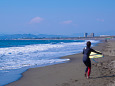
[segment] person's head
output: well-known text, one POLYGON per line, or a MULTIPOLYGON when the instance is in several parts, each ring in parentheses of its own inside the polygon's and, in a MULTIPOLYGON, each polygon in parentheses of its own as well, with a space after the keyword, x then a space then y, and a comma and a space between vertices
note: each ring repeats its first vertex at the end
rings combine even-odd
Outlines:
POLYGON ((87 47, 90 47, 91 46, 91 42, 89 41, 86 43, 87 47))

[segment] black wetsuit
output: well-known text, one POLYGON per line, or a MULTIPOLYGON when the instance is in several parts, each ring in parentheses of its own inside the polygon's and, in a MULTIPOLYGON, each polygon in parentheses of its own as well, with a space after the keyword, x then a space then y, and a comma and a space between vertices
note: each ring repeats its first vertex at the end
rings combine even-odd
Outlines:
POLYGON ((94 53, 103 54, 98 52, 97 52, 91 48, 89 47, 85 47, 83 50, 83 55, 84 53, 83 57, 83 61, 84 63, 87 67, 85 71, 86 73, 88 69, 88 67, 91 67, 91 62, 89 56, 91 52, 96 52, 94 53))

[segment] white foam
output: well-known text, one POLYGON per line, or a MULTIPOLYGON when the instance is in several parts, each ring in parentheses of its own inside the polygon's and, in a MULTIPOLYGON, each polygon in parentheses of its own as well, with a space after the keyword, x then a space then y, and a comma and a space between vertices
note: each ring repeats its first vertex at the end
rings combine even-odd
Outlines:
POLYGON ((64 61, 69 61, 69 59, 51 59, 49 60, 31 60, 23 61, 23 63, 17 62, 9 62, 5 64, 4 65, 1 69, 0 67, 0 70, 12 69, 16 69, 28 66, 41 65, 50 64, 64 61), (6 64, 7 66, 5 66, 6 64), (8 65, 9 65, 10 66, 8 66, 8 65))
POLYGON ((70 42, 72 43, 67 43, 51 44, 41 44, 33 45, 29 45, 22 47, 14 47, 4 48, 0 48, 0 70, 12 69, 16 69, 28 66, 41 65, 50 64, 66 61, 70 60, 68 59, 58 59, 57 57, 68 55, 80 52, 80 50, 81 52, 84 46, 85 46, 86 42, 70 42))

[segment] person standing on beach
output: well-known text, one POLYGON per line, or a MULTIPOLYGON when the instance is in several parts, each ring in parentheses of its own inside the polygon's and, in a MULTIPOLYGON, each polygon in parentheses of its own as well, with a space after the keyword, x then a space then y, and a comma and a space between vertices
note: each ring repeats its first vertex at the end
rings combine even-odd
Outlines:
POLYGON ((86 66, 85 74, 85 78, 87 74, 87 79, 91 78, 90 77, 91 67, 91 62, 89 56, 91 52, 94 52, 98 54, 102 54, 103 53, 96 52, 94 49, 90 48, 91 44, 91 42, 89 41, 85 44, 87 45, 83 50, 83 62, 86 66))

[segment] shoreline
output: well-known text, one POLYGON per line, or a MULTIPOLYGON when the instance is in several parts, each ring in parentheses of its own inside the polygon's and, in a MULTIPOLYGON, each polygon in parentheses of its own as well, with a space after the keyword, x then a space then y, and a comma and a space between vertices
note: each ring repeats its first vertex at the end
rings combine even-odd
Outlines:
MULTIPOLYGON (((62 43, 59 41, 59 47, 62 46, 62 48, 59 48, 61 51, 59 51, 60 54, 55 55, 55 54, 59 52, 57 52, 55 53, 55 50, 58 51, 58 50, 56 50, 56 49, 58 49, 58 41, 56 41, 57 42, 57 44, 55 45, 55 42, 53 43, 53 41, 51 41, 51 44, 48 44, 48 46, 45 45, 45 48, 43 43, 43 47, 41 45, 40 46, 39 45, 36 47, 36 46, 35 47, 32 45, 32 48, 31 47, 26 49, 26 47, 23 47, 22 48, 19 46, 19 48, 15 50, 16 47, 13 48, 13 49, 12 48, 8 48, 8 52, 5 52, 9 54, 9 52, 12 53, 11 56, 12 57, 12 54, 14 54, 12 51, 12 50, 15 51, 15 52, 17 55, 14 55, 17 56, 17 58, 14 57, 13 59, 14 59, 14 63, 16 62, 16 64, 14 66, 16 66, 16 67, 22 67, 22 68, 20 68, 15 70, 15 69, 13 70, 13 69, 7 71, 5 70, 5 71, 4 70, 3 71, 2 70, 0 71, 1 72, 1 80, 0 80, 1 82, 0 85, 5 85, 12 82, 17 81, 20 77, 22 73, 25 71, 25 69, 34 68, 34 67, 40 67, 40 65, 39 64, 43 64, 41 66, 53 65, 52 64, 63 63, 65 61, 66 63, 67 59, 64 60, 64 59, 60 59, 60 57, 75 54, 76 53, 79 53, 80 51, 82 51, 83 47, 81 48, 81 46, 86 46, 84 44, 85 41, 83 40, 80 41, 81 44, 80 44, 80 46, 77 47, 77 42, 79 42, 79 41, 74 41, 73 39, 72 42, 71 41, 64 41, 64 42, 62 42, 62 43), (29 59, 28 60, 25 60, 27 58, 23 57, 24 56, 23 53, 26 54, 24 53, 25 52, 24 50, 26 50, 28 52, 30 50, 30 51, 34 51, 35 50, 36 51, 36 49, 38 49, 38 52, 39 52, 39 49, 43 49, 44 50, 46 48, 46 49, 51 47, 52 49, 51 49, 51 52, 50 53, 48 53, 45 51, 45 55, 43 55, 44 56, 43 59, 45 59, 44 57, 46 56, 46 59, 47 59, 47 57, 52 59, 51 60, 49 59, 49 60, 46 60, 46 61, 40 60, 40 61, 39 60, 35 60, 33 61, 31 60, 31 62, 34 62, 34 63, 30 63, 28 64, 29 59), (26 63, 26 62, 23 63, 23 61, 27 61, 27 65, 29 65, 29 64, 31 65, 31 64, 38 64, 38 65, 35 65, 35 66, 30 66, 30 67, 22 67, 22 66, 25 66, 25 64, 24 63, 26 63), (18 56, 18 52, 24 51, 24 52, 22 52, 22 55, 21 55, 22 56, 22 61, 21 58, 19 58, 19 56, 18 56), (75 42, 75 47, 73 47, 74 43, 72 43, 72 42, 75 42), (15 61, 16 59, 19 59, 19 63, 17 61, 15 61), (54 51, 52 51, 53 50, 53 48, 52 48, 54 46, 54 51), (57 46, 56 49, 55 49, 55 46, 57 46), (64 43, 68 42, 67 44, 64 43), (69 50, 70 52, 67 51, 67 50, 69 50), (72 47, 71 47, 71 44, 72 44, 72 47), (69 46, 66 46, 66 45, 69 45, 69 46), (40 62, 40 61, 43 61, 43 62, 40 62), (7 76, 4 76, 4 74, 7 76), (83 44, 81 42, 83 42, 83 44), (64 49, 63 47, 65 47, 64 49), (65 53, 67 51, 67 53, 65 53), (23 60, 23 58, 25 59, 23 60), (36 61, 38 61, 37 63, 36 61), (19 64, 19 66, 17 66, 19 64), (75 52, 74 49, 75 49, 75 52), (49 64, 46 64, 49 63, 49 64), (9 77, 9 78, 6 78, 9 77), (37 48, 37 47, 39 47, 37 48), (23 49, 23 48, 25 48, 23 49), (77 48, 79 48, 77 49, 77 48), (66 50, 66 49, 68 49, 66 50), (78 50, 76 51, 76 50, 78 50), (61 51, 63 51, 61 52, 61 51), (46 55, 46 54, 48 54, 46 55), (22 71, 20 72, 20 71, 22 71), (69 46, 70 46, 70 47, 69 46), (19 49, 20 48, 20 49, 19 49), (32 48, 33 48, 33 49, 32 48), (35 49, 34 48, 35 48, 35 49), (71 48, 72 48, 72 49, 71 48), (19 50, 18 49, 19 49, 19 50), (22 49, 22 50, 21 49, 22 49), (33 49, 34 49, 34 50, 33 49), (10 50, 11 50, 11 51, 10 50), (54 55, 53 54, 54 54, 54 55), (51 57, 50 56, 51 56, 51 57), (23 64, 24 64, 24 65, 23 64), (2 79, 3 78, 3 79, 2 79)), ((37 53, 35 53, 35 56, 41 57, 40 56, 42 56, 42 54, 44 54, 44 51, 43 51, 43 53, 41 52, 37 54, 37 53), (39 55, 39 54, 41 54, 39 55)), ((92 41, 94 44, 99 41, 92 41)), ((31 55, 31 53, 30 54, 28 53, 29 55, 31 55)), ((14 41, 11 41, 11 43, 14 41)), ((6 64, 8 61, 6 61, 6 64)), ((20 55, 21 53, 19 53, 20 55)), ((33 59, 34 57, 32 57, 33 59)), ((31 42, 31 41, 28 41, 31 42)), ((78 44, 79 45, 79 43, 78 44)), ((49 50, 48 51, 49 52, 49 50)), ((31 57, 30 58, 31 59, 31 57)), ((3 62, 5 62, 3 61, 3 62)), ((13 65, 11 64, 11 65, 13 65)), ((7 41, 6 41, 7 42, 7 41)), ((17 42, 17 41, 16 41, 17 42)), ((22 41, 23 42, 23 41, 22 41)), ((39 42, 39 41, 38 41, 39 42)), ((48 41, 47 41, 48 42, 48 41)), ((15 42, 14 42, 15 43, 15 42)), ((11 44, 12 45, 12 44, 11 44)), ((30 45, 31 46, 31 45, 30 45)), ((5 49, 5 48, 4 48, 5 49)), ((34 55, 33 55, 34 56, 34 55)), ((27 56, 28 57, 28 56, 27 56)), ((12 62, 12 61, 11 61, 12 62)), ((12 66, 11 66, 12 67, 12 66)))
POLYGON ((7 39, 0 39, 1 40, 104 40, 109 38, 110 39, 115 39, 115 36, 105 36, 99 37, 101 36, 96 36, 94 37, 58 37, 44 38, 45 37, 41 38, 21 38, 7 39))
MULTIPOLYGON (((72 86, 77 85, 82 86, 83 84, 87 86, 87 84, 91 84, 91 86, 93 85, 94 86, 97 84, 94 82, 94 77, 97 78, 96 82, 100 82, 101 84, 100 80, 98 80, 97 76, 96 76, 92 74, 91 73, 91 77, 93 77, 93 79, 89 80, 89 81, 83 76, 84 74, 85 67, 83 63, 82 62, 82 55, 80 52, 79 54, 75 54, 62 57, 60 58, 62 59, 69 58, 70 60, 69 62, 58 64, 46 66, 45 67, 31 68, 26 71, 23 74, 22 72, 22 77, 18 80, 7 85, 4 86, 72 86), (50 78, 51 80, 48 79, 50 78)), ((94 47, 93 48, 102 52, 105 47, 103 47, 107 44, 106 43, 100 43, 96 45, 99 45, 94 47)), ((93 73, 97 72, 97 70, 95 70, 100 68, 101 71, 101 68, 96 64, 93 62, 92 61, 92 65, 93 67, 94 65, 95 69, 94 68, 91 69, 96 71, 93 71, 93 73)), ((97 59, 100 60, 98 65, 100 65, 100 63, 104 61, 103 59, 97 59)), ((101 75, 99 71, 98 71, 99 72, 95 74, 97 74, 101 75)), ((104 85, 98 85, 101 86, 106 86, 104 85)), ((105 81, 107 82, 106 79, 105 81)), ((102 67, 102 64, 101 65, 102 67)))

